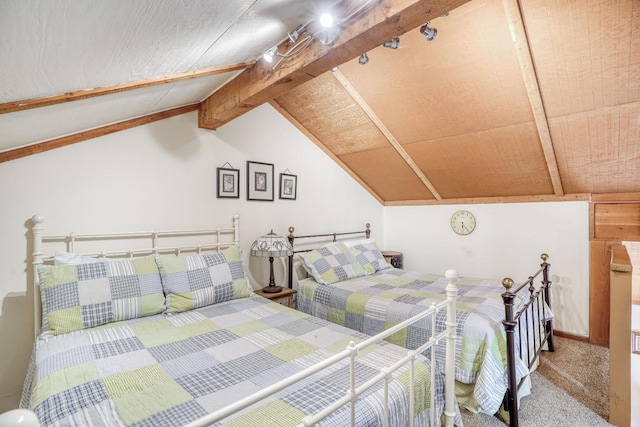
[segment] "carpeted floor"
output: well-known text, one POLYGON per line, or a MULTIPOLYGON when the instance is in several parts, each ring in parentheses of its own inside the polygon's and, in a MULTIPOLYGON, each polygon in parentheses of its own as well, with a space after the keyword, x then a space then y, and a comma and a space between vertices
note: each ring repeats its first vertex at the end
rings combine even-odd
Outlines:
POLYGON ((552 353, 547 352, 543 353, 538 371, 551 382, 565 391, 571 396, 606 420, 609 414, 609 404, 608 400, 609 386, 609 352, 608 348, 560 337, 553 337, 556 351, 552 353))
MULTIPOLYGON (((596 346, 578 341, 555 336, 555 353, 543 352, 538 370, 532 374, 532 394, 522 399, 520 409, 520 425, 525 427, 552 426, 611 426, 608 422, 608 384, 609 352, 607 348, 596 346), (547 408, 543 413, 541 408, 547 408)), ((461 410, 465 427, 505 426, 497 417, 481 414, 473 414, 465 410, 461 410)))

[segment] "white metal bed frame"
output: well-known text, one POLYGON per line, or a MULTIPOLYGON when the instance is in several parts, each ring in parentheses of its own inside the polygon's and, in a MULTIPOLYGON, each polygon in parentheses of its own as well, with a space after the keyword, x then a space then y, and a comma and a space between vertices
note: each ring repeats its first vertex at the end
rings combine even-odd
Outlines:
MULTIPOLYGON (((445 392, 444 424, 449 427, 454 425, 455 411, 454 369, 455 369, 456 324, 457 273, 453 270, 448 270, 445 274, 448 280, 446 290, 447 298, 438 304, 433 303, 429 309, 377 335, 357 344, 351 342, 345 350, 319 363, 247 397, 207 415, 189 424, 189 427, 206 426, 219 421, 264 399, 334 364, 346 359, 350 360, 350 386, 343 397, 319 412, 304 418, 299 426, 310 426, 315 425, 328 415, 345 405, 349 404, 351 409, 351 426, 355 426, 355 406, 358 396, 381 381, 384 381, 384 426, 388 426, 388 383, 393 372, 409 363, 410 380, 409 419, 406 424, 413 427, 414 395, 414 366, 416 356, 430 348, 434 360, 435 345, 442 339, 446 339, 445 392), (447 311, 446 329, 437 335, 435 329, 436 322, 432 321, 433 328, 432 337, 416 350, 408 350, 406 354, 392 365, 381 368, 377 374, 359 387, 355 387, 355 361, 360 351, 412 324, 429 316, 435 316, 437 312, 443 309, 447 311)), ((74 242, 87 241, 150 239, 150 246, 139 249, 134 249, 81 253, 81 255, 103 258, 116 258, 146 256, 155 253, 172 253, 216 251, 235 245, 239 246, 239 214, 233 216, 233 227, 204 230, 102 233, 94 234, 43 235, 43 216, 37 215, 32 216, 33 226, 32 230, 34 282, 35 328, 37 336, 41 322, 41 307, 38 278, 38 266, 53 261, 54 256, 43 256, 43 245, 47 243, 64 244, 67 252, 74 252, 74 242), (216 241, 201 245, 173 246, 162 246, 158 243, 162 237, 180 238, 189 236, 205 236, 216 241), (221 241, 223 237, 231 238, 231 241, 221 241)), ((430 420, 435 421, 435 388, 432 386, 430 420)), ((436 371, 436 365, 431 364, 431 379, 442 373, 436 371)))

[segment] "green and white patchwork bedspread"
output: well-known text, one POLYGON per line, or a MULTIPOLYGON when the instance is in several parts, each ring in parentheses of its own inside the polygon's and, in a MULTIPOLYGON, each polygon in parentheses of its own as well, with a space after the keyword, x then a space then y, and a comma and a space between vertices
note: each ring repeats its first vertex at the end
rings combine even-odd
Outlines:
MULTIPOLYGON (((298 282, 297 308, 304 312, 370 335, 374 335, 417 314, 426 309, 433 303, 446 299, 445 288, 448 282, 443 276, 434 275, 389 268, 376 273, 327 285, 319 284, 311 278, 298 282)), ((474 384, 474 397, 483 412, 493 414, 500 408, 507 386, 507 362, 505 334, 501 323, 504 318, 504 307, 500 294, 505 291, 499 281, 467 278, 462 278, 458 280, 457 315, 456 380, 466 384, 474 384)), ((431 337, 431 319, 427 318, 388 338, 389 342, 414 350, 431 337)), ((445 329, 446 312, 442 310, 436 318, 437 333, 445 329)), ((445 343, 440 343, 436 348, 436 362, 444 361, 445 343)), ((518 378, 527 375, 528 370, 523 362, 517 364, 518 378)))
MULTIPOLYGON (((229 301, 174 315, 159 315, 116 323, 56 336, 42 335, 35 343, 22 401, 22 407, 33 409, 44 425, 177 426, 186 424, 292 375, 345 349, 350 341, 360 342, 366 336, 259 297, 251 297, 229 301)), ((221 424, 237 426, 296 426, 305 415, 313 414, 344 395, 349 383, 348 359, 285 390, 275 396, 224 420, 221 424)), ((396 361, 407 350, 384 342, 360 354, 357 360, 356 382, 362 384, 381 367, 396 361)), ((390 383, 390 425, 405 426, 408 422, 408 367, 395 372, 390 383)), ((416 365, 415 410, 414 419, 417 425, 428 425, 431 386, 428 361, 422 357, 416 365)), ((358 398, 356 415, 357 425, 382 425, 384 399, 381 385, 358 398)), ((351 414, 346 406, 322 421, 322 425, 347 426, 351 414)), ((442 414, 444 398, 442 377, 438 374, 435 382, 437 414, 442 414)))

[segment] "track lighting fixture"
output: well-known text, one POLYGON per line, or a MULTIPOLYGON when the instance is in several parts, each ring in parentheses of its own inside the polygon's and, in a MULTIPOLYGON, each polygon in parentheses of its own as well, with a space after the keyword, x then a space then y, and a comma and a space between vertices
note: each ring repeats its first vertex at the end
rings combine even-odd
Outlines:
POLYGON ((288 34, 289 40, 293 43, 295 43, 301 35, 305 33, 306 29, 305 29, 304 25, 300 25, 293 30, 291 30, 288 34))
POLYGON ((272 62, 277 53, 277 46, 273 46, 273 47, 266 51, 263 55, 264 60, 270 63, 272 62))
POLYGON ((388 41, 383 44, 383 47, 394 49, 398 49, 400 44, 400 40, 399 37, 395 37, 388 41))
MULTIPOLYGON (((280 43, 266 51, 263 55, 264 60, 272 65, 272 68, 276 68, 284 61, 290 60, 298 55, 311 45, 315 40, 324 45, 332 46, 340 35, 348 22, 350 22, 354 16, 360 14, 374 4, 374 0, 365 0, 356 8, 343 16, 336 16, 330 10, 326 10, 313 22, 299 25, 288 33, 288 40, 284 39, 280 43), (313 29, 313 33, 307 30, 307 26, 313 29)), ((365 56, 364 63, 369 60, 365 56)), ((395 38, 390 42, 394 43, 395 38)))
POLYGON ((328 28, 334 25, 334 19, 331 13, 327 12, 325 12, 321 14, 320 19, 320 24, 323 26, 321 27, 328 28))
POLYGON ((366 53, 362 53, 359 58, 359 64, 362 65, 366 65, 369 61, 368 56, 366 53))
POLYGON ((437 35, 437 29, 435 28, 430 28, 430 22, 425 23, 420 29, 420 33, 427 39, 425 40, 431 41, 435 39, 437 35))

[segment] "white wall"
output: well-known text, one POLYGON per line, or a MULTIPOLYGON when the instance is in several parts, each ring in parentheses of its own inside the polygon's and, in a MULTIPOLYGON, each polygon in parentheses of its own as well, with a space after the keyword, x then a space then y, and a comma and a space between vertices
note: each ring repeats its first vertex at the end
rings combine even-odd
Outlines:
MULTIPOLYGON (((199 129, 195 112, 36 155, 0 164, 0 413, 17 404, 28 362, 33 336, 32 294, 28 289, 30 247, 27 241, 30 217, 37 213, 44 215, 45 234, 165 229, 206 228, 231 225, 233 213, 240 214, 242 247, 246 251, 254 239, 271 230, 284 235, 292 224, 300 234, 334 230, 339 226, 348 230, 361 229, 366 222, 371 222, 374 236, 382 239, 383 207, 319 149, 271 107, 266 105, 250 112, 214 132, 199 129), (278 174, 286 169, 298 176, 297 201, 279 200, 276 193, 274 202, 246 201, 246 160, 273 163, 277 187, 278 174), (215 168, 220 167, 226 162, 241 170, 240 199, 216 199, 215 168)), ((264 271, 265 265, 251 266, 264 271)), ((258 281, 267 276, 256 274, 258 281)))
POLYGON ((539 257, 542 252, 550 254, 553 304, 556 329, 579 336, 588 336, 589 296, 589 252, 588 229, 589 220, 588 203, 583 202, 531 203, 421 206, 385 208, 384 237, 384 249, 402 251, 404 255, 404 266, 408 269, 444 274, 447 268, 455 268, 461 276, 503 279, 510 276, 517 282, 523 281, 537 270, 541 261, 539 257), (451 231, 450 216, 458 209, 467 209, 475 215, 477 225, 474 232, 466 236, 460 236, 451 231))

